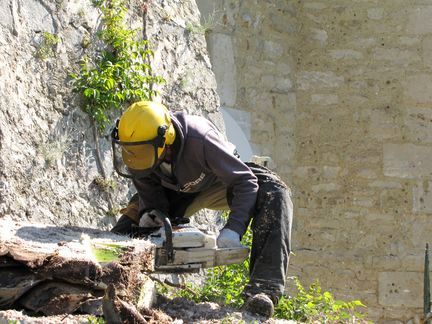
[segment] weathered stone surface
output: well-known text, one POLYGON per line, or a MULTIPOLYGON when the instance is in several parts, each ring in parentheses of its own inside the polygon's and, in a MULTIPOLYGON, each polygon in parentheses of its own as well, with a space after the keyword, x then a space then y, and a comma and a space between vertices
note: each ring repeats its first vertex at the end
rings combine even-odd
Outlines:
POLYGON ((384 144, 384 154, 383 158, 384 174, 387 176, 403 178, 419 178, 432 175, 432 160, 430 159, 432 152, 432 147, 422 146, 411 144, 384 144))
POLYGON ((415 103, 423 104, 432 102, 432 77, 427 74, 420 73, 420 74, 408 76, 404 82, 404 86, 405 94, 409 99, 415 103))
POLYGON ((299 74, 297 79, 298 89, 303 90, 317 89, 326 88, 333 88, 338 87, 344 82, 344 78, 335 74, 334 72, 323 72, 317 71, 315 72, 304 72, 299 74))
MULTIPOLYGON (((59 224, 77 224, 105 228, 112 227, 119 208, 125 205, 133 190, 129 183, 116 175, 112 167, 111 148, 109 136, 100 137, 102 163, 105 167, 107 175, 116 185, 108 194, 94 182, 99 174, 92 127, 88 117, 80 108, 78 97, 71 92, 69 73, 77 69, 80 58, 92 51, 91 47, 83 46, 83 40, 93 41, 100 25, 100 13, 87 0, 67 1, 12 1, 2 0, 0 8, 0 90, 2 94, 0 101, 0 151, 1 181, 0 216, 15 219, 41 221, 59 224), (53 49, 52 56, 42 59, 35 54, 41 46, 45 31, 54 34, 61 40, 53 49)), ((218 108, 219 104, 216 89, 216 84, 207 53, 204 35, 197 35, 185 32, 187 23, 199 24, 199 13, 194 2, 182 3, 174 1, 153 1, 148 10, 147 33, 155 53, 152 63, 156 75, 163 76, 167 82, 159 88, 164 103, 171 109, 206 115, 223 131, 224 127, 218 108), (164 19, 169 13, 173 20, 164 19)), ((142 27, 143 21, 141 7, 132 2, 128 17, 131 26, 142 27)), ((104 135, 109 133, 109 126, 104 135)))
POLYGON ((330 105, 337 104, 339 101, 339 99, 337 95, 331 94, 313 94, 311 97, 312 102, 313 104, 326 105, 330 105))
POLYGON ((231 36, 217 33, 212 33, 209 37, 209 43, 210 41, 209 51, 212 61, 213 70, 218 81, 218 85, 217 87, 220 98, 221 104, 230 107, 234 107, 236 102, 237 85, 236 80, 236 68, 234 60, 234 55, 231 36))
POLYGON ((432 109, 428 108, 410 108, 406 110, 405 119, 405 124, 407 136, 412 142, 416 143, 432 143, 432 109))
POLYGON ((383 306, 404 307, 417 307, 423 303, 422 295, 423 277, 421 273, 417 272, 381 272, 378 277, 379 287, 378 298, 379 296, 379 304, 383 306))
POLYGON ((419 213, 425 213, 432 214, 432 182, 428 181, 422 181, 417 183, 417 184, 413 189, 413 211, 419 213))
POLYGON ((432 101, 432 79, 428 70, 431 66, 431 4, 429 0, 354 1, 349 4, 342 0, 289 1, 271 4, 267 1, 233 2, 222 0, 215 9, 223 11, 221 23, 216 30, 232 37, 238 94, 234 108, 250 112, 251 145, 256 152, 267 152, 275 161, 276 169, 295 189, 294 201, 297 217, 295 223, 294 240, 298 249, 322 249, 339 252, 340 260, 325 264, 317 251, 310 257, 301 256, 292 259, 290 273, 299 275, 304 282, 319 278, 342 296, 350 296, 346 283, 327 278, 338 269, 358 288, 356 298, 367 300, 369 316, 373 321, 408 320, 416 315, 419 308, 410 306, 383 306, 378 303, 378 273, 384 271, 423 271, 417 266, 422 257, 422 246, 432 228, 429 218, 429 185, 432 167, 430 160, 431 152, 430 105, 432 101), (286 30, 275 35, 271 19, 261 21, 259 25, 253 26, 255 16, 274 17, 274 11, 285 12, 290 25, 293 12, 298 24, 295 35, 286 30), (272 94, 280 76, 293 83, 288 93, 296 100, 293 104, 279 104, 285 100, 272 94), (262 52, 264 41, 283 44, 284 51, 262 52), (283 62, 289 62, 290 70, 284 73, 276 67, 283 62), (336 233, 326 229, 337 225, 344 229, 336 233), (354 254, 359 257, 356 264, 349 262, 354 254))
POLYGON ((410 8, 408 14, 408 19, 407 32, 414 34, 426 34, 432 32, 432 22, 430 19, 432 12, 432 6, 417 6, 419 7, 410 8))

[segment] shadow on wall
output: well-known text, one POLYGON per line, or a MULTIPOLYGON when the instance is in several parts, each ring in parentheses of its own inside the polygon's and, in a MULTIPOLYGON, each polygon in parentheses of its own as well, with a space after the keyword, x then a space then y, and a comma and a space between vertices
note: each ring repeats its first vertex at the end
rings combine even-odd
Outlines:
POLYGON ((247 134, 242 129, 249 129, 248 125, 243 125, 247 127, 242 128, 239 124, 233 117, 230 113, 228 108, 221 107, 221 110, 225 125, 227 137, 230 142, 234 144, 237 148, 237 150, 240 155, 242 161, 250 161, 253 153, 251 146, 249 143, 247 134))

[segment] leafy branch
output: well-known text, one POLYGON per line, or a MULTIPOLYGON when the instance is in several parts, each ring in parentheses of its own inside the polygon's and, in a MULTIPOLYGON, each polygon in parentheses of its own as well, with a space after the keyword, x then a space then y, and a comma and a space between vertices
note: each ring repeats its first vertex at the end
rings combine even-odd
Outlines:
POLYGON ((81 70, 79 74, 72 74, 74 91, 81 94, 83 98, 83 109, 97 125, 99 131, 103 131, 110 123, 109 112, 123 109, 125 105, 141 100, 151 100, 155 93, 152 89, 152 83, 160 83, 164 81, 161 77, 152 75, 149 60, 153 53, 148 47, 148 41, 137 39, 138 30, 129 30, 125 23, 125 16, 127 12, 127 0, 93 0, 93 5, 102 11, 102 23, 101 30, 96 37, 106 46, 92 58, 87 56, 81 61, 81 70))

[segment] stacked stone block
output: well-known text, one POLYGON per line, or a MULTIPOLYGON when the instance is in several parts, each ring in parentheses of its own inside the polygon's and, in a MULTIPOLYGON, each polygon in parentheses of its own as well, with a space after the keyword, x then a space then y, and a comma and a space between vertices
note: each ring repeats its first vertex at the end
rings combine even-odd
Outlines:
MULTIPOLYGON (((290 275, 298 275, 305 285, 319 278, 323 288, 331 290, 338 299, 361 299, 368 307, 369 318, 378 321, 396 320, 406 321, 422 314, 424 244, 430 240, 432 208, 432 38, 432 2, 427 0, 379 0, 220 1, 216 8, 209 8, 208 1, 197 1, 204 15, 213 10, 220 13, 220 20, 208 39, 222 37, 232 45, 231 81, 236 90, 230 100, 230 107, 250 113, 250 139, 256 154, 272 156, 276 169, 293 188, 295 207, 294 250, 290 270, 290 275)), ((227 65, 213 65, 218 81, 227 65)), ((213 42, 212 61, 219 55, 213 42)))

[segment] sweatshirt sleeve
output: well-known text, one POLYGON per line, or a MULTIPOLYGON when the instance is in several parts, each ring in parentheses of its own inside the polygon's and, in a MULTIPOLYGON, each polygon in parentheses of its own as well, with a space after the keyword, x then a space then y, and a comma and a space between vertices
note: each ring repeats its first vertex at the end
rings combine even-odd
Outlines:
POLYGON ((133 179, 133 183, 138 193, 139 197, 139 215, 148 210, 152 209, 156 209, 168 214, 169 210, 169 203, 164 190, 160 182, 160 180, 153 176, 148 177, 139 179, 133 179))
POLYGON ((205 161, 208 167, 226 186, 232 190, 233 196, 230 205, 230 212, 228 220, 225 227, 235 231, 242 236, 245 233, 250 221, 257 197, 258 187, 258 182, 256 177, 249 168, 239 158, 235 156, 233 150, 235 147, 230 143, 224 140, 221 134, 214 130, 210 130, 205 136, 204 151, 205 161))

